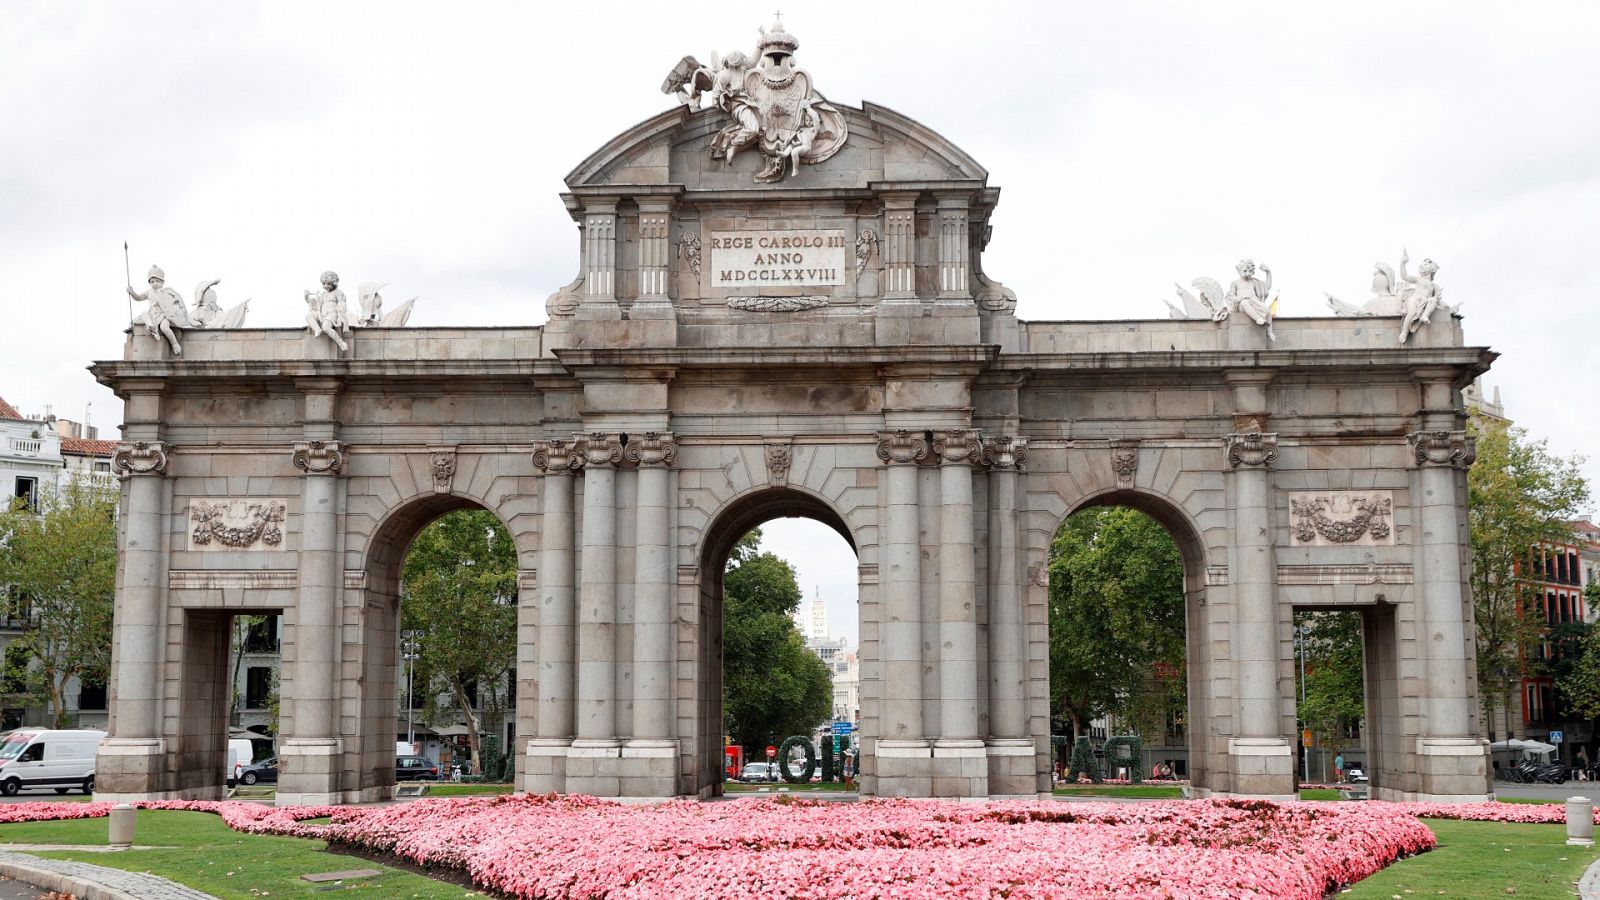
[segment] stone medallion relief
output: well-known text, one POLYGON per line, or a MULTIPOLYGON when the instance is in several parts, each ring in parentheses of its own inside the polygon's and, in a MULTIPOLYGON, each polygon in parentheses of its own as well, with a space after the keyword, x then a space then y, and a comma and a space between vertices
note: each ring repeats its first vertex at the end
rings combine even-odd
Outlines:
POLYGON ((286 515, 287 505, 284 499, 197 499, 190 500, 189 518, 195 524, 189 534, 189 549, 203 551, 284 550, 282 526, 286 515))

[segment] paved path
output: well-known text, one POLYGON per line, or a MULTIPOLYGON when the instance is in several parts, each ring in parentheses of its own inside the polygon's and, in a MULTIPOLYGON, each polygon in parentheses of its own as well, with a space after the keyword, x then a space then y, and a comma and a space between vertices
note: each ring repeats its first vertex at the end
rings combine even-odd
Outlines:
POLYGON ((46 893, 41 889, 26 883, 17 881, 0 876, 0 900, 38 900, 46 893))
POLYGON ((70 893, 82 900, 215 900, 212 895, 148 874, 130 872, 79 862, 44 858, 0 850, 0 875, 48 889, 70 893))

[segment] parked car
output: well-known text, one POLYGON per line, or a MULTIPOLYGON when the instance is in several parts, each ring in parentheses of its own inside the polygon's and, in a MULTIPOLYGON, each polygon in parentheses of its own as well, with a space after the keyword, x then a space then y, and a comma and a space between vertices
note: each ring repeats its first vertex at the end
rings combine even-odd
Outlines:
POLYGON ((433 761, 423 756, 404 755, 396 758, 396 781, 435 781, 439 779, 439 765, 433 761))
POLYGON ((227 759, 225 767, 225 782, 228 787, 235 786, 244 767, 250 764, 253 758, 253 746, 250 740, 244 739, 229 739, 227 750, 227 759))
POLYGON ((745 783, 769 783, 778 780, 775 764, 762 762, 747 763, 741 772, 738 780, 745 783))
POLYGON ((254 785, 258 783, 276 783, 278 779, 278 760, 274 757, 246 766, 242 767, 239 777, 240 784, 248 785, 254 785))
POLYGON ((12 797, 24 789, 50 788, 60 795, 76 787, 86 794, 93 793, 97 747, 107 733, 96 730, 59 730, 31 728, 13 731, 0 740, 0 792, 12 797))

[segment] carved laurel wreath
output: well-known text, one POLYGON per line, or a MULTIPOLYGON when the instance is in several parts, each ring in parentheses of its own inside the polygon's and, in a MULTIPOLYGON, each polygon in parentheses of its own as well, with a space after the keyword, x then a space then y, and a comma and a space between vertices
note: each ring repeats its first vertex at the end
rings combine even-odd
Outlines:
POLYGON ((1392 501, 1388 498, 1357 498, 1352 501, 1357 514, 1349 519, 1334 519, 1328 515, 1329 498, 1291 499, 1291 509, 1295 519, 1295 536, 1302 542, 1313 542, 1318 534, 1336 543, 1350 543, 1369 533, 1374 540, 1386 540, 1390 533, 1390 526, 1387 521, 1392 509, 1392 501))
POLYGON ((193 500, 190 509, 191 520, 196 523, 192 535, 195 545, 208 545, 214 540, 227 547, 245 550, 259 541, 273 548, 282 542, 283 534, 280 527, 286 516, 286 505, 281 501, 269 501, 248 504, 246 508, 246 521, 241 525, 230 524, 227 519, 231 504, 225 503, 212 504, 201 500, 193 500))
POLYGON ((764 296, 730 297, 727 301, 727 306, 734 309, 756 312, 793 312, 812 309, 827 305, 828 299, 822 296, 769 297, 764 296))

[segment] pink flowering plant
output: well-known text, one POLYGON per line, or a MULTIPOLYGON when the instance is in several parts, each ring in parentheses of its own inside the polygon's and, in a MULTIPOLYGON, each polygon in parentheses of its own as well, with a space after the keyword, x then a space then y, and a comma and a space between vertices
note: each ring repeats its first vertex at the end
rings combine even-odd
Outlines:
MULTIPOLYGON (((216 812, 234 830, 322 839, 351 850, 466 873, 481 886, 518 898, 773 896, 811 898, 1030 897, 1287 897, 1314 900, 1436 843, 1420 817, 1539 822, 1562 822, 1561 805, 1366 803, 1332 804, 1228 800, 1128 804, 1027 801, 974 804, 921 800, 870 800, 857 803, 749 798, 712 804, 681 800, 641 807, 576 796, 516 795, 419 801, 382 807, 269 807, 241 802, 179 801, 140 803, 141 808, 216 812), (330 825, 306 822, 331 816, 330 825)), ((111 804, 38 802, 0 806, 0 823, 104 816, 111 804)))

